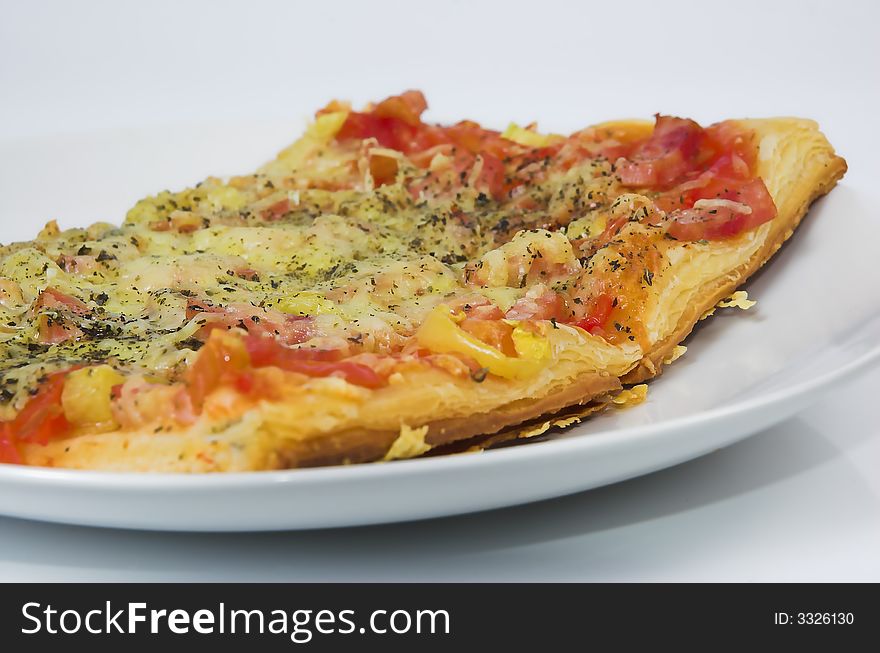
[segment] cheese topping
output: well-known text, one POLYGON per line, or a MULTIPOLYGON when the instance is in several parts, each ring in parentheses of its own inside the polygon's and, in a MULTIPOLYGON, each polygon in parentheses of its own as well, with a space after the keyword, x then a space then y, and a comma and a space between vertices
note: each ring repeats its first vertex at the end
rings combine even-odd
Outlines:
MULTIPOLYGON (((658 190, 634 190, 632 179, 655 173, 663 161, 645 164, 639 145, 651 136, 645 125, 612 124, 561 137, 511 125, 503 135, 465 122, 445 129, 420 122, 417 96, 391 98, 363 114, 337 103, 320 113, 303 137, 254 174, 223 179, 211 177, 191 189, 162 192, 136 203, 119 226, 104 223, 63 231, 50 222, 33 241, 0 247, 0 421, 12 420, 35 401, 49 401, 47 380, 65 374, 61 403, 65 428, 115 428, 119 423, 140 424, 155 407, 173 402, 175 419, 189 420, 209 393, 226 386, 254 394, 252 368, 275 367, 303 378, 332 377, 370 389, 400 378, 398 367, 425 363, 480 383, 488 374, 510 383, 531 379, 560 360, 616 375, 625 373, 653 343, 664 337, 701 284, 729 269, 760 246, 761 227, 720 243, 681 242, 666 235, 677 214, 662 209, 658 190), (231 371, 220 347, 207 347, 204 361, 198 352, 215 329, 226 329, 242 340, 240 362, 231 371), (624 176, 612 161, 626 163, 624 176)), ((718 210, 759 220, 742 201, 703 198, 694 204, 701 220, 718 210)))

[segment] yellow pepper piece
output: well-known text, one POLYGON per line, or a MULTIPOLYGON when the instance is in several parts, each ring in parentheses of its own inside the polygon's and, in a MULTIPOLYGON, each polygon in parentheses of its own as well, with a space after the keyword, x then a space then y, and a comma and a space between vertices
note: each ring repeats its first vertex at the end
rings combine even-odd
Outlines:
POLYGON ((342 127, 349 114, 349 111, 342 110, 323 114, 317 117, 307 128, 304 136, 280 152, 275 161, 266 168, 277 174, 281 172, 278 166, 294 168, 300 165, 318 148, 331 141, 342 127))
POLYGON ((516 325, 512 334, 512 338, 519 358, 539 360, 545 360, 551 357, 551 347, 548 339, 540 335, 516 325))
POLYGON ((76 426, 111 423, 113 419, 111 408, 111 388, 124 381, 124 377, 107 364, 73 371, 66 378, 61 398, 62 407, 67 420, 76 426))
POLYGON ((334 137, 342 127, 349 114, 349 111, 335 111, 320 115, 315 120, 307 129, 307 135, 313 138, 328 141, 334 137))
POLYGON ((448 306, 440 305, 428 315, 416 334, 417 342, 422 346, 436 353, 459 353, 470 357, 491 373, 504 378, 513 379, 522 379, 535 375, 543 366, 545 361, 550 355, 550 344, 542 337, 525 331, 519 327, 514 328, 514 342, 520 357, 510 357, 461 329, 456 323, 448 306))
POLYGON ((337 307, 335 303, 327 299, 318 293, 308 291, 304 291, 292 295, 283 297, 276 306, 277 309, 287 314, 312 316, 325 313, 332 313, 336 311, 337 307))
POLYGON ((501 137, 527 147, 537 148, 549 146, 563 139, 561 135, 551 134, 544 135, 524 128, 514 123, 510 123, 506 130, 502 133, 501 137))

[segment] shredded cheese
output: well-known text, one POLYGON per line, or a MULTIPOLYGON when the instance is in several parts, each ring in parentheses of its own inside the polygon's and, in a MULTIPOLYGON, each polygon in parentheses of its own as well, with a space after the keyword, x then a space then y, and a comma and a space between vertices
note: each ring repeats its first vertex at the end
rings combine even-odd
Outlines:
POLYGON ((424 441, 429 429, 427 425, 414 429, 403 423, 400 429, 400 433, 391 446, 382 461, 387 461, 417 457, 430 450, 431 446, 424 441))
POLYGON ((709 209, 726 208, 734 212, 744 214, 752 214, 752 208, 748 205, 730 200, 722 199, 699 199, 694 204, 694 209, 709 209))
POLYGON ((647 384, 640 384, 624 390, 612 398, 612 403, 618 408, 630 407, 644 402, 647 398, 648 388, 647 384))
POLYGON ((747 291, 736 291, 729 297, 720 301, 716 306, 722 308, 734 307, 746 310, 754 306, 758 302, 748 299, 747 291))

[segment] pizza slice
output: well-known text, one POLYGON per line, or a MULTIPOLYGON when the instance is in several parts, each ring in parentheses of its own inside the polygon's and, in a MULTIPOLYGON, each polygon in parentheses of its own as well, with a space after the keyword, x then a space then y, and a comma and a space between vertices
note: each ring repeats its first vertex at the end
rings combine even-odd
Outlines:
POLYGON ((642 396, 643 387, 620 394, 624 386, 657 376, 699 319, 742 284, 792 234, 813 200, 832 189, 847 168, 812 121, 798 119, 732 120, 705 127, 674 117, 603 123, 563 137, 512 124, 502 134, 468 121, 442 127, 421 120, 427 104, 420 92, 409 91, 358 111, 337 101, 319 111, 303 137, 253 174, 206 181, 179 192, 164 192, 136 203, 120 226, 102 223, 62 232, 51 222, 31 241, 0 248, 0 461, 86 469, 192 472, 258 470, 391 460, 490 444, 568 424, 608 405, 642 396))

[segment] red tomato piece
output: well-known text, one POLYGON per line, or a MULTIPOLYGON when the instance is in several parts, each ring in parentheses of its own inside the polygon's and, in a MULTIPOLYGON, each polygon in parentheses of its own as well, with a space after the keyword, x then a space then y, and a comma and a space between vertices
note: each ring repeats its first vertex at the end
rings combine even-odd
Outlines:
MULTIPOLYGON (((66 294, 53 288, 47 288, 40 293, 33 305, 33 312, 38 313, 44 310, 81 315, 88 313, 88 308, 86 304, 77 298, 66 294)), ((82 333, 76 325, 71 323, 64 316, 54 317, 47 315, 40 315, 38 320, 39 324, 39 341, 45 344, 56 344, 75 338, 81 337, 82 333)))
POLYGON ((485 152, 480 155, 482 159, 482 168, 479 176, 475 183, 478 190, 486 190, 494 199, 500 199, 506 193, 505 184, 505 169, 500 159, 487 152, 485 152))
POLYGON ((762 180, 758 179, 743 180, 731 177, 713 176, 711 172, 707 172, 699 178, 663 194, 655 200, 655 204, 661 209, 667 212, 685 208, 690 208, 699 200, 724 199, 747 204, 761 213, 772 213, 775 217, 775 206, 762 180))
POLYGON ((42 291, 34 304, 34 311, 43 308, 69 311, 81 315, 88 312, 88 308, 86 304, 77 298, 69 295, 50 287, 42 291))
POLYGON ((247 350, 238 337, 217 331, 211 334, 204 346, 200 349, 194 362, 187 368, 184 377, 191 400, 196 411, 200 411, 205 399, 217 388, 226 384, 234 384, 238 375, 246 370, 250 363, 247 350))
POLYGON ((708 200, 717 199, 728 200, 749 206, 750 212, 744 212, 725 206, 692 208, 673 211, 667 217, 671 221, 668 231, 669 235, 679 240, 689 241, 702 240, 719 240, 734 237, 773 219, 777 213, 776 207, 762 179, 755 179, 745 183, 720 180, 715 180, 707 187, 699 189, 697 195, 704 195, 691 200, 691 204, 702 199, 708 200))
POLYGON ((716 157, 711 166, 714 173, 720 176, 736 177, 746 179, 752 176, 757 156, 757 149, 754 145, 752 132, 746 131, 734 121, 726 121, 706 128, 707 144, 714 149, 716 157))
POLYGON ((244 343, 250 357, 251 363, 254 367, 260 367, 272 365, 283 356, 290 359, 321 361, 338 361, 343 356, 339 350, 330 350, 306 348, 293 349, 282 345, 276 338, 256 335, 250 335, 244 338, 244 343))
POLYGON ((630 186, 659 188, 668 187, 690 170, 697 159, 704 139, 704 131, 697 123, 691 120, 658 115, 652 135, 647 140, 640 142, 616 171, 624 185, 630 186))
POLYGON ((400 95, 387 98, 378 104, 372 111, 373 115, 382 118, 396 118, 412 126, 418 126, 421 122, 421 115, 427 108, 427 103, 425 97, 420 91, 411 90, 405 92, 400 95))
POLYGON ((281 218, 290 211, 290 203, 288 198, 283 199, 278 201, 264 209, 261 213, 261 217, 265 220, 270 221, 274 221, 281 218))
POLYGON ((396 178, 398 170, 398 164, 396 158, 375 154, 371 154, 369 161, 370 172, 376 186, 380 186, 394 182, 396 178))
POLYGON ((454 125, 442 129, 447 140, 456 146, 464 149, 475 155, 488 153, 500 159, 515 151, 518 146, 511 141, 501 138, 500 132, 483 128, 477 123, 470 121, 462 121, 454 125))
POLYGON ((21 442, 36 443, 46 445, 51 438, 64 434, 68 430, 70 425, 65 417, 61 403, 61 395, 67 373, 76 368, 62 372, 50 374, 30 399, 13 419, 0 423, 0 462, 21 462, 16 443, 21 442))
POLYGON ((369 367, 361 364, 346 361, 330 362, 314 361, 282 358, 274 364, 286 371, 295 372, 314 377, 339 376, 352 384, 373 389, 386 385, 386 380, 369 367))
MULTIPOLYGON (((475 184, 499 200, 507 190, 505 186, 505 166, 501 161, 521 147, 501 137, 499 132, 482 128, 477 123, 466 121, 447 127, 434 126, 421 122, 421 114, 428 107, 423 95, 416 91, 407 91, 401 95, 389 97, 381 102, 369 112, 350 112, 336 137, 340 141, 373 138, 382 146, 404 153, 418 166, 427 167, 435 155, 442 152, 455 158, 455 168, 463 181, 467 180, 477 156, 482 157, 483 167, 475 184)), ((370 160, 371 173, 377 185, 394 182, 397 171, 397 162, 377 155, 370 160)))
MULTIPOLYGON (((401 150, 405 141, 399 135, 395 119, 377 117, 371 114, 351 112, 347 117, 336 137, 340 141, 355 139, 375 138, 383 147, 401 150)), ((407 125, 401 122, 404 127, 407 125)))
POLYGON ((5 422, 0 425, 0 463, 22 464, 21 456, 15 444, 14 436, 9 428, 8 423, 5 422))
POLYGON ((353 384, 371 388, 385 386, 386 380, 366 365, 339 359, 340 353, 332 350, 292 349, 281 344, 275 338, 252 335, 244 339, 245 346, 250 355, 251 363, 254 367, 274 366, 284 370, 315 377, 338 375, 353 384))
POLYGON ((39 342, 46 344, 57 344, 81 337, 83 332, 75 326, 45 315, 41 315, 38 321, 39 328, 38 333, 39 342))
POLYGON ((601 293, 592 300, 591 304, 586 317, 574 323, 577 326, 591 333, 595 333, 601 330, 607 322, 613 308, 614 303, 614 299, 609 293, 601 293))

